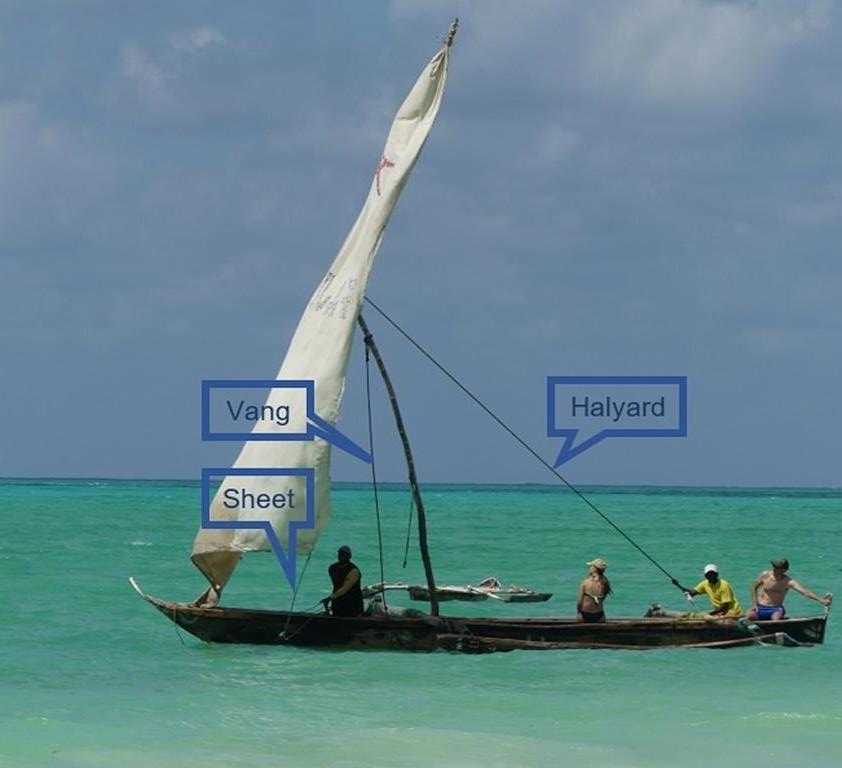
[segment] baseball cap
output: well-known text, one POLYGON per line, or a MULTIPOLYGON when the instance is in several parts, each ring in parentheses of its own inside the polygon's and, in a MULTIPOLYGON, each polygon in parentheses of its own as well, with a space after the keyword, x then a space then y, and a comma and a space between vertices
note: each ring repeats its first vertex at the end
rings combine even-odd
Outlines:
POLYGON ((338 553, 344 553, 350 556, 351 556, 352 552, 350 547, 347 545, 343 545, 338 548, 338 553))
POLYGON ((704 568, 703 573, 705 575, 710 572, 719 573, 717 565, 712 563, 708 563, 704 568))
POLYGON ((600 558, 596 558, 588 562, 587 565, 596 567, 599 570, 605 570, 607 567, 607 563, 604 559, 600 558))
POLYGON ((779 558, 771 561, 771 565, 775 568, 786 570, 790 569, 789 568, 789 561, 785 558, 779 558))

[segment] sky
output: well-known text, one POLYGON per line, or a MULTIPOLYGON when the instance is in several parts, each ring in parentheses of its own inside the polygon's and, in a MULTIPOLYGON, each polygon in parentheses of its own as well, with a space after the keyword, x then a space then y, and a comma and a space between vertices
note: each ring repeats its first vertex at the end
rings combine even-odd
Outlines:
MULTIPOLYGON (((198 478, 202 466, 228 465, 239 446, 202 444, 199 427, 202 378, 273 378, 300 314, 362 206, 393 115, 455 16, 460 17, 445 99, 436 125, 387 230, 367 293, 550 461, 562 442, 546 436, 547 376, 687 376, 687 437, 606 440, 561 467, 577 483, 799 486, 840 486, 842 243, 842 9, 824 0, 592 2, 395 0, 391 2, 4 2, 0 11, 0 476, 198 478)), ((371 311, 368 318, 394 378, 422 479, 431 482, 553 482, 543 469, 371 311)), ((352 356, 340 429, 366 443, 364 374, 359 339, 352 356)), ((379 478, 402 481, 404 472, 382 388, 374 388, 379 478)), ((332 475, 339 480, 366 479, 367 466, 336 451, 332 475)))

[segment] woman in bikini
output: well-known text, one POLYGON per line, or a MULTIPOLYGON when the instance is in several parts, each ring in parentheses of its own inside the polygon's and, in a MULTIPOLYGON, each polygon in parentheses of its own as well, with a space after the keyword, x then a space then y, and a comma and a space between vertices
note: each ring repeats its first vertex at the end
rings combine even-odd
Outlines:
POLYGON ((599 557, 587 563, 589 576, 580 583, 577 601, 577 608, 578 620, 587 623, 594 623, 606 621, 603 603, 604 599, 612 593, 610 582, 604 575, 607 565, 606 561, 599 557))

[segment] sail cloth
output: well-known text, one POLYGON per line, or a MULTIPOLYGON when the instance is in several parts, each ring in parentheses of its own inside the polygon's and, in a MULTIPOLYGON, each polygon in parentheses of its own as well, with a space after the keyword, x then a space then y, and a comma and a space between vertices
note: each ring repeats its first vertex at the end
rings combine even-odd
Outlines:
MULTIPOLYGON (((423 147, 439 109, 445 86, 451 39, 428 63, 397 113, 378 163, 365 204, 335 259, 303 313, 276 378, 314 380, 316 413, 332 426, 338 420, 354 331, 366 288, 369 273, 391 213, 423 147)), ((309 554, 330 516, 330 444, 320 438, 307 442, 246 442, 233 466, 237 468, 276 468, 311 467, 315 469, 315 529, 297 531, 297 553, 309 554)), ((271 549, 266 533, 258 529, 198 529, 191 558, 219 594, 231 576, 242 552, 271 549)), ((299 511, 286 509, 230 510, 222 504, 225 489, 242 486, 242 479, 227 477, 221 484, 210 506, 210 520, 269 520, 285 551, 288 546, 289 522, 303 518, 299 511)), ((278 491, 271 478, 251 477, 247 489, 253 493, 278 491)), ((304 477, 285 478, 298 499, 305 499, 304 477)), ((283 405, 288 397, 282 389, 272 389, 265 404, 274 406, 283 405)), ((267 431, 266 423, 258 422, 254 430, 267 431)))

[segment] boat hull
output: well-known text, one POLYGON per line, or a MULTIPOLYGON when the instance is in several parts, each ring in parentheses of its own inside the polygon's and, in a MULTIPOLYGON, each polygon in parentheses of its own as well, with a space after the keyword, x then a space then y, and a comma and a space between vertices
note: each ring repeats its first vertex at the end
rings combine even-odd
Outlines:
POLYGON ((680 647, 727 647, 753 644, 759 640, 778 642, 785 638, 793 644, 820 644, 824 640, 826 617, 797 618, 752 623, 730 619, 681 619, 661 618, 617 619, 597 624, 582 623, 570 618, 501 618, 450 616, 413 618, 377 616, 337 617, 326 614, 215 607, 209 608, 165 601, 141 593, 145 599, 184 630, 206 642, 288 645, 308 647, 432 651, 440 648, 471 652, 523 649, 581 648, 646 649, 680 647))

